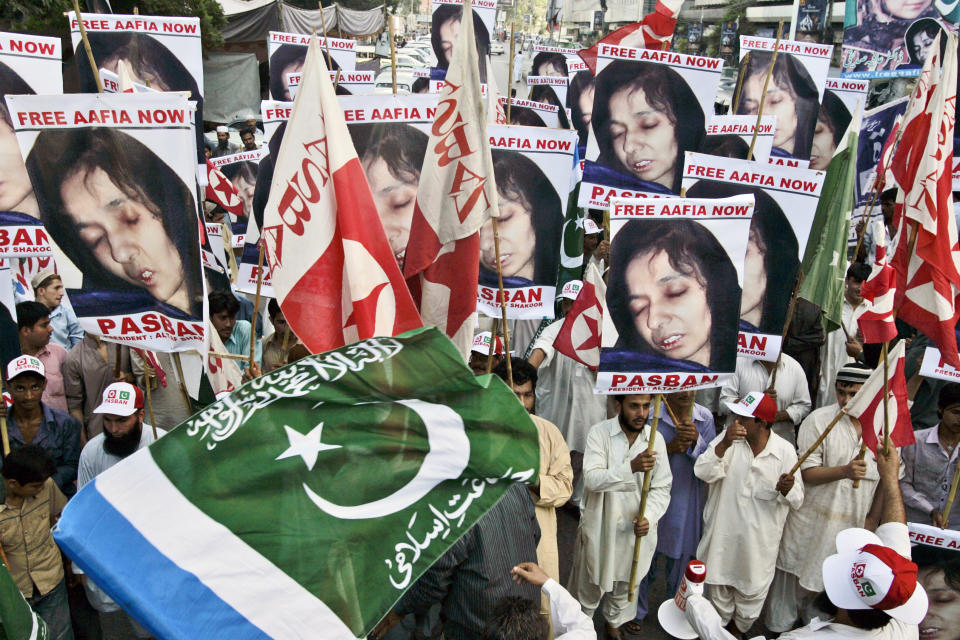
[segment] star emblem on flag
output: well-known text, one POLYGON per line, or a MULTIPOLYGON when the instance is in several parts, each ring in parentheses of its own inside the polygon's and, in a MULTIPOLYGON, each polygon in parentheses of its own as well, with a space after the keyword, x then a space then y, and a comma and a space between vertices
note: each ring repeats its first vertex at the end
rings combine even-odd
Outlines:
POLYGON ((323 423, 322 421, 308 433, 303 434, 286 425, 284 427, 290 446, 274 460, 280 460, 300 455, 309 470, 313 470, 319 453, 323 451, 342 448, 341 445, 330 445, 321 442, 323 423))

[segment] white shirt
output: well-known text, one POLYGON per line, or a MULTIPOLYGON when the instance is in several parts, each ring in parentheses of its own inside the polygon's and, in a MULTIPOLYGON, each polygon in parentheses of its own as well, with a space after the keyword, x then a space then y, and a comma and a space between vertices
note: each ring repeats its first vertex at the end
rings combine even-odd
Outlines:
POLYGON ((848 334, 844 333, 844 329, 840 328, 828 333, 821 352, 821 373, 816 400, 819 408, 836 402, 835 379, 838 371, 846 364, 855 360, 846 353, 846 345, 847 335, 856 335, 858 331, 857 318, 871 307, 871 302, 864 300, 855 308, 844 298, 842 310, 842 324, 848 334))
POLYGON ((754 594, 768 588, 773 578, 780 540, 788 511, 799 508, 803 500, 803 483, 797 472, 793 488, 784 496, 775 489, 781 475, 789 472, 797 460, 797 453, 789 442, 771 432, 765 448, 755 457, 747 441, 734 442, 719 459, 715 449, 723 439, 723 435, 717 436, 694 464, 694 474, 710 486, 704 514, 704 532, 697 550, 697 558, 705 562, 708 568, 706 583, 733 587, 745 594, 754 594))
MULTIPOLYGON (((778 369, 775 387, 777 394, 777 408, 789 414, 792 422, 781 421, 773 424, 772 430, 793 445, 794 441, 795 425, 799 424, 810 412, 812 407, 805 374, 801 366, 794 358, 783 352, 778 369)), ((760 361, 737 356, 734 374, 721 389, 721 397, 720 414, 730 414, 725 402, 734 403, 750 392, 764 392, 768 387, 771 376, 760 361)), ((732 424, 732 415, 727 424, 732 424)))
POLYGON ((556 640, 596 640, 597 636, 592 620, 583 613, 580 603, 567 592, 564 588, 551 578, 542 585, 542 591, 548 596, 552 627, 556 640))
MULTIPOLYGON (((605 592, 611 592, 615 582, 628 582, 635 539, 633 520, 638 514, 642 492, 643 473, 633 473, 630 461, 648 448, 649 423, 630 446, 616 416, 593 426, 588 434, 583 463, 584 497, 576 545, 575 570, 578 579, 599 587, 605 592)), ((657 545, 657 523, 669 505, 672 476, 663 437, 657 434, 653 447, 657 454, 644 515, 650 525, 649 533, 642 540, 637 576, 643 576, 647 571, 657 545)))

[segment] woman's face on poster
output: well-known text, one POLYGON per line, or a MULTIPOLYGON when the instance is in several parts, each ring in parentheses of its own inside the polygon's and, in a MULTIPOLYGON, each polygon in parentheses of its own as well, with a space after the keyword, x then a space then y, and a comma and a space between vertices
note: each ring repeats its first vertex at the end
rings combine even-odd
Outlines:
POLYGON ((928 32, 921 30, 912 37, 910 44, 913 50, 914 56, 921 64, 925 61, 930 49, 934 42, 936 36, 931 36, 928 32))
POLYGON ((944 571, 937 567, 923 567, 918 574, 918 580, 927 593, 929 601, 929 607, 926 615, 919 625, 920 637, 924 640, 960 640, 960 594, 946 582, 944 571))
POLYGON ((252 205, 255 189, 255 182, 251 183, 246 176, 242 172, 238 172, 231 181, 238 191, 239 196, 243 204, 244 216, 250 216, 252 209, 252 205))
MULTIPOLYGON (((510 195, 499 192, 500 216, 498 220, 498 231, 500 238, 500 262, 503 277, 518 277, 533 281, 535 273, 534 259, 536 247, 536 239, 531 210, 528 204, 514 194, 510 195)), ((496 254, 492 224, 489 220, 480 230, 481 247, 481 265, 490 271, 496 271, 496 254)))
POLYGON ((288 74, 298 73, 303 70, 304 60, 300 59, 292 62, 284 67, 281 71, 284 90, 284 94, 283 99, 290 102, 292 99, 288 82, 288 74))
POLYGON ((439 31, 441 47, 441 51, 448 65, 451 61, 452 57, 453 47, 460 28, 460 17, 455 17, 449 19, 439 26, 439 31))
POLYGON ((589 126, 592 120, 592 114, 595 91, 593 83, 583 90, 578 99, 583 121, 585 125, 589 126))
POLYGON ((818 118, 813 137, 811 149, 810 164, 810 169, 821 170, 826 170, 836 149, 834 141, 834 134, 829 124, 821 118, 818 118))
POLYGON ((16 137, 12 128, 0 117, 0 210, 11 211, 16 211, 39 217, 39 212, 35 203, 29 207, 24 206, 27 199, 32 199, 32 186, 20 152, 16 137))
POLYGON ((120 76, 120 59, 128 64, 134 82, 143 85, 147 86, 158 91, 170 91, 171 89, 163 77, 162 73, 146 63, 141 63, 134 60, 130 60, 119 55, 113 55, 104 62, 102 67, 120 76))
POLYGON ((618 159, 628 171, 640 179, 672 188, 678 153, 674 116, 660 110, 649 103, 643 90, 627 88, 613 93, 609 101, 610 120, 608 126, 613 151, 618 159))
POLYGON ((648 253, 635 257, 627 266, 625 273, 628 291, 628 304, 636 331, 657 353, 673 359, 694 361, 707 367, 710 362, 712 316, 707 301, 704 276, 691 266, 687 272, 679 271, 672 265, 666 252, 659 251, 654 254, 648 253))
MULTIPOLYGON (((798 122, 796 107, 796 100, 786 86, 777 85, 772 77, 764 100, 763 114, 776 116, 776 121, 773 145, 792 154, 793 152, 798 122)), ((749 115, 756 115, 759 107, 766 75, 761 73, 752 75, 744 82, 743 89, 745 113, 749 115)))
POLYGON ((363 166, 377 207, 378 213, 392 250, 398 263, 402 265, 405 252, 408 242, 419 180, 419 176, 410 175, 408 179, 401 179, 392 174, 386 162, 378 156, 371 162, 365 162, 363 166))
POLYGON ((567 75, 564 70, 551 61, 542 63, 533 75, 541 76, 564 77, 567 75))
POLYGON ((893 17, 897 19, 910 20, 917 18, 927 10, 932 4, 932 0, 883 0, 884 9, 893 17))
POLYGON ((102 169, 96 168, 88 172, 76 172, 61 184, 61 198, 80 238, 106 270, 131 284, 145 288, 154 298, 181 308, 189 308, 185 287, 182 259, 159 219, 142 203, 119 188, 102 169))
POLYGON ((767 283, 766 272, 764 264, 766 249, 757 232, 751 228, 744 263, 744 284, 741 301, 740 317, 755 326, 759 326, 762 317, 763 305, 767 283))

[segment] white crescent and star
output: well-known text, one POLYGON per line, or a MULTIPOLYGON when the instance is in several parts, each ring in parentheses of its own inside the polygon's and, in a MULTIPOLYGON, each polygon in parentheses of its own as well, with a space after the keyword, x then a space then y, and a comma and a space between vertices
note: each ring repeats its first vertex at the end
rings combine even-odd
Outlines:
POLYGON ((284 424, 289 443, 288 449, 274 459, 279 460, 299 455, 303 460, 309 471, 315 466, 318 455, 321 451, 341 448, 341 445, 330 445, 321 443, 323 423, 321 422, 307 434, 303 434, 284 424))

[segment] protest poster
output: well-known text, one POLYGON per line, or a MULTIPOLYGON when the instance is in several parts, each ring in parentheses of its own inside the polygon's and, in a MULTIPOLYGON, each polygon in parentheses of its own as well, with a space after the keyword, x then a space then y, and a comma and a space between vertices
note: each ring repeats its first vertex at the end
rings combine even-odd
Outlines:
MULTIPOLYGON (((564 220, 570 188, 570 176, 576 145, 576 133, 569 130, 508 126, 488 126, 488 131, 500 209, 498 228, 500 240, 500 263, 506 299, 507 318, 524 319, 553 317, 556 283, 560 260, 564 220)), ((491 221, 487 221, 480 229, 480 260, 477 311, 492 317, 500 317, 497 265, 491 221)))
POLYGON ((527 76, 527 84, 530 88, 530 99, 538 101, 547 100, 554 104, 566 105, 567 96, 568 80, 566 76, 544 75, 546 76, 527 76))
MULTIPOLYGON (((764 101, 763 114, 776 115, 777 121, 772 153, 773 157, 783 156, 805 160, 810 158, 813 137, 819 108, 828 75, 833 46, 807 42, 780 40, 774 67, 764 101)), ((738 102, 732 107, 735 114, 757 115, 772 57, 776 39, 740 35, 740 67, 737 81, 742 87, 738 102), (745 65, 744 58, 749 51, 750 56, 745 65)))
POLYGON ((261 100, 261 121, 263 125, 264 133, 264 144, 269 143, 278 127, 289 119, 293 104, 291 101, 261 100))
MULTIPOLYGON (((907 522, 910 542, 914 544, 922 544, 947 549, 954 551, 960 551, 960 531, 945 529, 929 524, 921 523, 907 522)), ((955 465, 949 465, 948 468, 952 470, 955 465)))
MULTIPOLYGON (((105 68, 100 68, 98 71, 105 93, 122 93, 120 76, 116 73, 105 68)), ((134 92, 140 93, 149 92, 154 92, 158 91, 144 84, 134 82, 132 86, 134 92)))
MULTIPOLYGON (((859 114, 861 121, 870 82, 866 80, 839 78, 828 78, 818 114, 817 124, 814 135, 809 165, 811 169, 822 170, 826 169, 844 133, 850 125, 855 114, 859 114)), ((853 125, 859 128, 861 122, 857 122, 853 125)))
POLYGON ((612 199, 610 224, 612 234, 606 300, 608 312, 603 314, 600 359, 595 391, 602 394, 657 393, 721 386, 734 372, 737 353, 737 326, 754 201, 753 195, 706 199, 666 197, 659 199, 612 199))
POLYGON ((693 50, 698 50, 702 42, 703 32, 703 25, 702 21, 689 23, 687 27, 687 42, 693 50))
POLYGON ((714 115, 708 119, 704 141, 698 151, 712 155, 747 159, 755 129, 757 133, 753 151, 753 158, 760 162, 767 162, 770 158, 775 130, 776 116, 763 115, 758 129, 756 116, 744 115, 714 115))
POLYGON ((737 21, 729 21, 721 24, 721 41, 720 39, 721 50, 732 52, 738 41, 739 26, 737 21))
MULTIPOLYGON (((288 74, 299 73, 302 69, 311 35, 270 31, 268 35, 267 47, 269 70, 269 79, 270 97, 275 100, 288 101, 294 100, 288 84, 288 74)), ((330 60, 328 64, 331 71, 338 69, 352 71, 356 69, 356 40, 351 40, 317 36, 325 54, 329 51, 330 60)))
MULTIPOLYGON (((437 66, 431 76, 432 80, 442 80, 450 63, 453 53, 453 48, 460 26, 463 10, 462 0, 434 0, 432 4, 431 31, 431 42, 434 54, 437 60, 437 66)), ((474 32, 481 83, 487 83, 487 67, 490 54, 491 34, 494 33, 497 5, 497 0, 472 0, 472 7, 474 26, 474 32)), ((431 92, 435 91, 431 82, 431 92)))
POLYGON ((118 94, 72 94, 64 96, 8 96, 7 102, 19 144, 47 231, 56 244, 54 256, 70 299, 83 330, 112 341, 157 351, 178 351, 203 348, 206 298, 200 253, 201 243, 190 105, 181 93, 118 94))
POLYGON ((571 75, 567 95, 567 107, 570 112, 570 120, 573 127, 578 133, 578 142, 580 158, 584 157, 589 137, 595 91, 595 78, 589 68, 585 68, 571 75))
POLYGON ((960 18, 960 5, 956 2, 921 0, 911 4, 876 0, 849 0, 846 4, 841 64, 841 72, 844 77, 868 79, 917 76, 936 37, 947 30, 956 31, 956 25, 960 18))
MULTIPOLYGON (((331 80, 334 84, 337 95, 357 95, 374 93, 375 71, 349 71, 341 70, 329 70, 331 80)), ((292 100, 301 81, 301 72, 297 71, 286 75, 288 89, 292 100)))
MULTIPOLYGON (((555 128, 559 128, 559 109, 556 105, 516 98, 510 98, 510 124, 555 128)), ((507 98, 501 96, 499 100, 505 112, 507 111, 507 98)))
POLYGON ((652 194, 679 194, 685 152, 699 150, 705 135, 706 115, 714 113, 714 102, 721 76, 723 60, 666 51, 601 44, 598 48, 597 69, 591 126, 585 157, 584 177, 579 196, 579 206, 589 208, 607 208, 610 197, 648 197, 652 194))
POLYGON ((796 32, 801 35, 816 38, 823 32, 827 20, 828 0, 798 0, 797 26, 796 32))
POLYGON ((925 347, 924 353, 921 361, 919 373, 921 376, 955 382, 960 382, 960 371, 948 364, 942 357, 940 350, 932 344, 925 347))
POLYGON ((259 149, 210 158, 210 163, 224 174, 237 189, 239 197, 243 203, 244 216, 248 218, 251 214, 255 187, 261 159, 270 152, 266 146, 261 146, 259 149))
MULTIPOLYGON (((869 110, 865 111, 862 118, 858 144, 855 190, 857 208, 866 206, 873 190, 877 167, 883 149, 892 131, 897 118, 905 113, 909 98, 904 97, 869 110)), ((885 182, 888 188, 895 186, 891 172, 885 182)), ((873 213, 879 213, 879 205, 877 204, 873 213)))
POLYGON ((0 211, 16 211, 39 219, 39 212, 32 188, 20 155, 8 109, 4 106, 3 95, 44 94, 49 95, 62 93, 61 42, 59 38, 48 37, 26 34, 0 32, 0 151, 0 211))
MULTIPOLYGON (((158 92, 184 91, 189 93, 188 98, 197 102, 196 122, 202 122, 203 94, 204 88, 200 20, 193 17, 172 17, 87 13, 80 13, 97 67, 119 75, 119 64, 121 60, 128 63, 134 84, 144 85, 158 92)), ((84 51, 77 16, 72 11, 68 14, 73 49, 82 92, 93 93, 97 91, 97 84, 84 51)), ((202 132, 196 131, 197 161, 203 162, 203 145, 202 132)))
POLYGON ((52 255, 52 249, 49 237, 43 225, 37 217, 14 211, 0 211, 0 258, 43 257, 52 255))
POLYGON ((688 197, 725 197, 737 194, 753 194, 755 201, 744 278, 738 341, 738 355, 752 359, 775 361, 781 349, 781 336, 792 290, 809 235, 825 176, 823 172, 692 153, 687 153, 683 182, 688 197))

